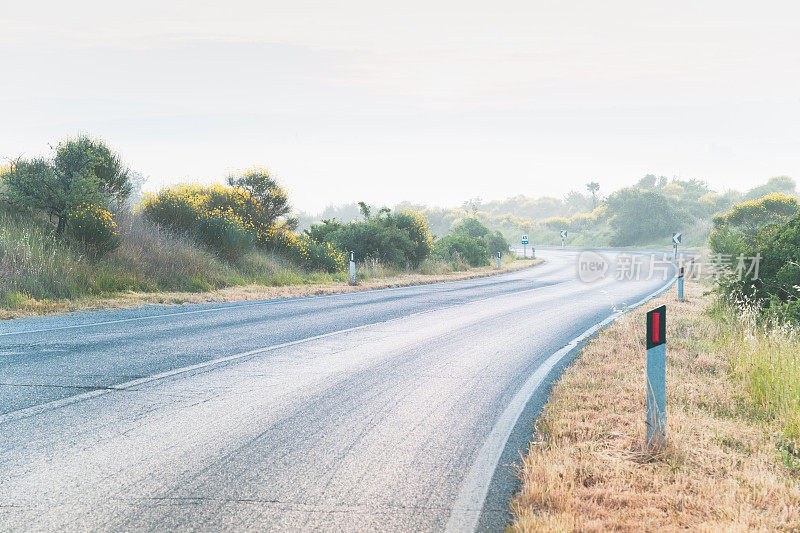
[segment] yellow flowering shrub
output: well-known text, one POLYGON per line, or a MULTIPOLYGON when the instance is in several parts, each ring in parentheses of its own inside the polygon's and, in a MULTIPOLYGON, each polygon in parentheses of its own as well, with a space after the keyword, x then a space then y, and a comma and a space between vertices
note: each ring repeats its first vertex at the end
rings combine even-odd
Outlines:
POLYGON ((145 196, 140 207, 146 216, 155 222, 176 232, 188 234, 226 258, 235 258, 252 246, 253 240, 253 232, 234 209, 236 192, 221 186, 205 186, 189 184, 160 190, 157 194, 145 196), (230 201, 225 205, 219 202, 212 202, 213 199, 227 196, 230 201))
MULTIPOLYGON (((300 265, 310 269, 321 269, 331 272, 342 270, 345 266, 343 254, 290 231, 283 222, 267 217, 261 212, 263 204, 256 201, 248 190, 234 186, 185 184, 161 190, 156 194, 146 196, 140 207, 144 214, 153 221, 174 231, 188 234, 225 257, 234 258, 255 245, 285 255, 300 265), (266 222, 273 219, 272 225, 266 222)), ((281 190, 273 194, 284 194, 281 190)))
POLYGON ((782 193, 773 193, 757 199, 737 204, 727 213, 713 217, 714 228, 709 238, 709 244, 712 251, 716 253, 735 256, 739 254, 752 255, 758 249, 768 244, 774 239, 775 233, 781 225, 788 221, 800 211, 800 204, 796 198, 782 193))
POLYGON ((109 211, 98 206, 86 203, 82 203, 67 214, 67 228, 71 236, 76 240, 83 243, 95 255, 102 255, 116 249, 119 245, 119 234, 117 225, 109 211))

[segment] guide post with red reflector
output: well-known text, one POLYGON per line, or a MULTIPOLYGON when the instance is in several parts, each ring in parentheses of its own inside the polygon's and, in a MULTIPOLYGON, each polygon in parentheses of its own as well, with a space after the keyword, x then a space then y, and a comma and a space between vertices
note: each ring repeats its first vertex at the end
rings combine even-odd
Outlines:
POLYGON ((646 323, 647 330, 646 341, 647 354, 646 359, 646 371, 647 375, 646 392, 647 432, 646 440, 649 447, 662 447, 666 440, 666 391, 665 378, 666 356, 666 306, 662 306, 648 312, 646 323))
POLYGON ((684 298, 684 267, 680 267, 679 274, 677 282, 678 292, 678 300, 683 302, 684 298))

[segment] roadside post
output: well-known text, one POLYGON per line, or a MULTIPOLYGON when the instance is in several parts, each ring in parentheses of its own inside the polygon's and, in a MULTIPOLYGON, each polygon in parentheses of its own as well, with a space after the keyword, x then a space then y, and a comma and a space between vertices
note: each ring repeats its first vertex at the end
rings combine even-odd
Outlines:
POLYGON ((678 298, 679 302, 684 300, 684 267, 682 266, 679 271, 679 274, 677 282, 678 298))
POLYGON ((500 269, 501 267, 501 252, 498 252, 497 257, 497 268, 500 269))
POLYGON ((646 320, 646 371, 647 375, 646 388, 647 434, 646 438, 647 446, 651 448, 660 448, 666 443, 666 393, 665 378, 666 356, 666 306, 661 306, 648 312, 646 320))
POLYGON ((535 259, 535 247, 532 246, 532 259, 535 259))
POLYGON ((355 275, 355 256, 354 252, 351 252, 350 257, 349 271, 350 275, 350 285, 355 286, 356 282, 355 275))
POLYGON ((562 230, 560 231, 561 239, 561 248, 564 249, 565 247, 565 240, 567 236, 568 233, 567 230, 562 230))
POLYGON ((692 257, 690 265, 690 277, 693 277, 694 275, 694 271, 695 259, 696 258, 692 257))
POLYGON ((522 237, 521 241, 523 246, 523 258, 526 258, 526 246, 529 242, 527 234, 523 234, 522 237))
POLYGON ((677 256, 678 246, 681 242, 682 237, 682 233, 678 232, 679 233, 673 233, 672 240, 673 240, 674 248, 674 259, 677 259, 677 256))

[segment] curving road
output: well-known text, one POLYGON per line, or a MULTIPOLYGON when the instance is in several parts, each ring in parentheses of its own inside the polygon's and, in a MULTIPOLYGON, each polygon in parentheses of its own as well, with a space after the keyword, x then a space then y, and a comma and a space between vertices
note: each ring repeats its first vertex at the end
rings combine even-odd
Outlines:
POLYGON ((476 280, 308 298, 73 314, 0 323, 0 530, 322 530, 499 530, 507 519, 508 500, 515 484, 512 467, 531 432, 531 423, 553 377, 586 335, 668 284, 675 272, 672 266, 648 280, 649 256, 640 255, 644 275, 640 281, 618 280, 612 275, 617 252, 604 253, 612 267, 607 276, 590 284, 576 279, 577 251, 536 250, 547 262, 530 270, 476 280))

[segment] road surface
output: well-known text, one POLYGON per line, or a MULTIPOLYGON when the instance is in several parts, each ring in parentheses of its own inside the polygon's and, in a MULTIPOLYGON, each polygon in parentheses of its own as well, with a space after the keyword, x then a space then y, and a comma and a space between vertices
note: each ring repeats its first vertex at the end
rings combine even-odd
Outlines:
MULTIPOLYGON (((531 434, 531 423, 551 380, 585 331, 668 284, 661 278, 618 281, 612 274, 591 284, 579 281, 576 274, 577 251, 536 250, 547 262, 532 269, 484 279, 308 298, 71 314, 0 323, 0 530, 312 530, 327 531, 382 530, 417 531, 502 529, 515 482, 511 466, 531 434)), ((605 254, 613 269, 616 253, 605 254)))

